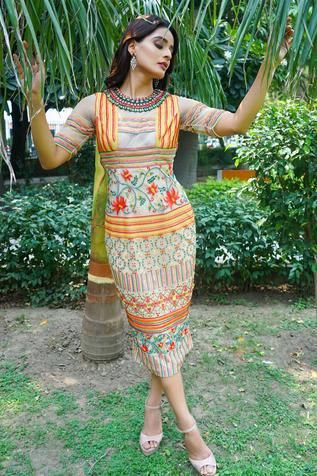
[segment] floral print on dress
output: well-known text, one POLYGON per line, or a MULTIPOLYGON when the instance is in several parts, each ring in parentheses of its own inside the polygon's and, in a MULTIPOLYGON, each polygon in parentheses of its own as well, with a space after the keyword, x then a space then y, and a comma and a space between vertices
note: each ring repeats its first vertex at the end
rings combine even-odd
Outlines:
POLYGON ((137 174, 134 169, 126 168, 122 170, 113 169, 111 168, 107 169, 108 177, 108 199, 106 207, 106 213, 110 215, 139 216, 139 215, 160 214, 172 210, 189 202, 188 198, 183 188, 176 178, 172 171, 172 164, 167 164, 163 166, 142 167, 137 169, 137 174))
POLYGON ((172 351, 176 349, 180 343, 186 336, 191 337, 192 336, 188 322, 185 321, 177 326, 163 333, 159 334, 150 335, 140 332, 133 328, 130 328, 130 332, 135 344, 141 348, 144 353, 153 354, 160 353, 167 354, 172 351))
POLYGON ((179 195, 177 191, 173 188, 172 187, 170 191, 167 191, 166 195, 164 198, 165 201, 172 210, 174 204, 176 204, 179 198, 179 195))
POLYGON ((132 175, 128 169, 125 169, 121 174, 122 178, 126 181, 130 181, 132 177, 132 175))
POLYGON ((158 186, 154 183, 153 183, 149 186, 148 186, 147 190, 150 195, 152 195, 152 198, 158 191, 158 186))
POLYGON ((112 205, 112 209, 117 212, 117 216, 121 210, 122 212, 128 206, 126 200, 122 197, 117 196, 113 202, 112 205))

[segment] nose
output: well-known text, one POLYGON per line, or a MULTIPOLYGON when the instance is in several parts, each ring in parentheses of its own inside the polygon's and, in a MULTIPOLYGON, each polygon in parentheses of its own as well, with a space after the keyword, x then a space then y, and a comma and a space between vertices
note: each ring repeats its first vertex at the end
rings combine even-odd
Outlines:
POLYGON ((172 57, 172 53, 170 49, 168 48, 167 47, 166 52, 164 56, 166 59, 166 60, 170 61, 172 57))

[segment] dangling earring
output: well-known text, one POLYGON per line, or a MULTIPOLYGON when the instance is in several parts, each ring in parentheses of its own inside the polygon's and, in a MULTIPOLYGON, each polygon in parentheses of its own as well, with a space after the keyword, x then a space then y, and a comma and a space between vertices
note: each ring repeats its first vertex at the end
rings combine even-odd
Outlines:
POLYGON ((157 87, 159 83, 159 79, 155 79, 153 82, 154 88, 158 88, 157 87))
POLYGON ((132 70, 133 72, 135 68, 137 64, 137 63, 135 55, 133 55, 130 61, 130 66, 132 70))

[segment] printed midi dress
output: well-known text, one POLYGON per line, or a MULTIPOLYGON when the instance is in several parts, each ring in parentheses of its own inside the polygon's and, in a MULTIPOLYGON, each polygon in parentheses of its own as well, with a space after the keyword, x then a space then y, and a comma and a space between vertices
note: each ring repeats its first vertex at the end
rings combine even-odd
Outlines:
POLYGON ((105 217, 106 247, 110 266, 117 291, 124 307, 131 330, 132 340, 132 354, 135 361, 143 364, 153 373, 164 378, 178 373, 186 356, 193 346, 193 342, 189 320, 189 311, 194 284, 196 245, 195 219, 193 209, 183 188, 173 173, 173 161, 177 150, 179 129, 214 136, 214 127, 225 110, 210 107, 198 101, 169 93, 153 108, 143 112, 123 109, 112 101, 111 89, 84 98, 75 108, 54 140, 57 145, 69 151, 71 159, 89 137, 95 136, 101 162, 108 176, 108 190, 105 217))

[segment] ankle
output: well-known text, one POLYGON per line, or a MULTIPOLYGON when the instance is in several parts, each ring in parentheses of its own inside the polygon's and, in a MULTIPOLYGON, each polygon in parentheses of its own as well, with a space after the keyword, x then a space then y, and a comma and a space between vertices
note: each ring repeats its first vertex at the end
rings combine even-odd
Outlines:
POLYGON ((180 430, 186 430, 190 428, 194 425, 195 421, 195 420, 192 414, 190 412, 187 414, 182 415, 178 417, 177 416, 176 423, 177 425, 180 430))
POLYGON ((154 406, 160 406, 162 402, 161 401, 161 396, 159 396, 155 395, 153 396, 149 395, 145 402, 145 405, 154 406))

